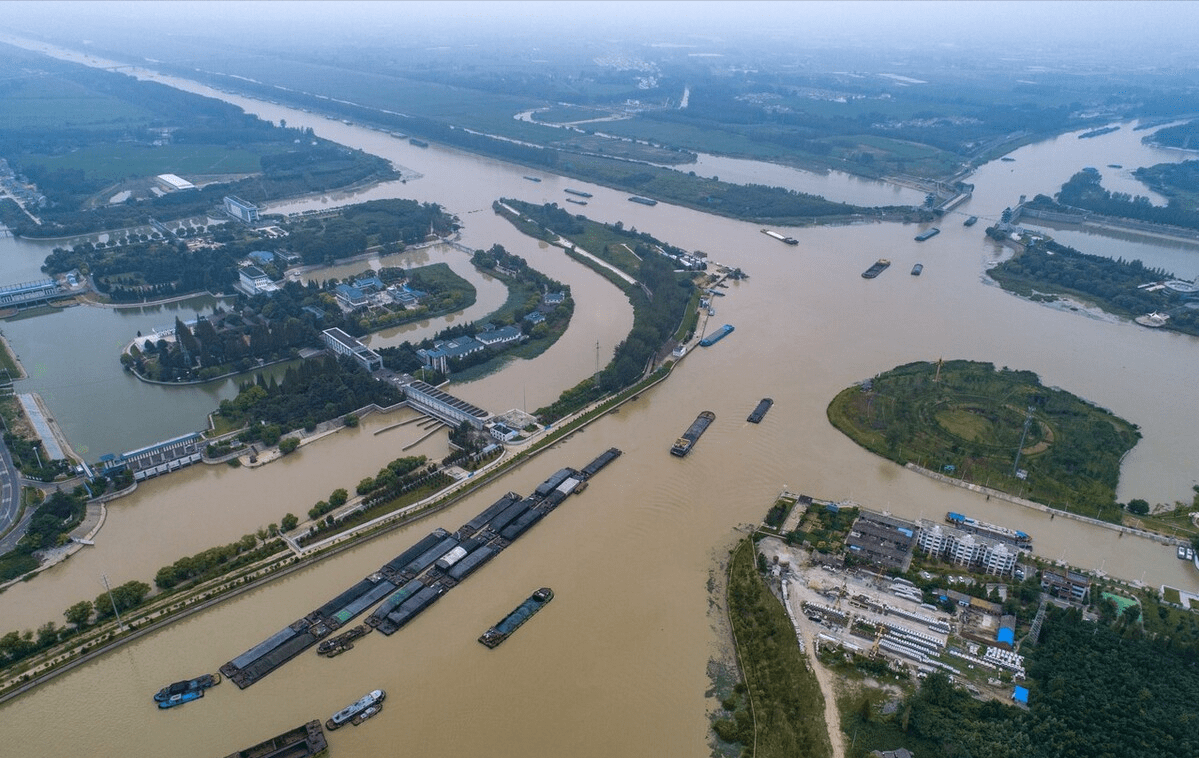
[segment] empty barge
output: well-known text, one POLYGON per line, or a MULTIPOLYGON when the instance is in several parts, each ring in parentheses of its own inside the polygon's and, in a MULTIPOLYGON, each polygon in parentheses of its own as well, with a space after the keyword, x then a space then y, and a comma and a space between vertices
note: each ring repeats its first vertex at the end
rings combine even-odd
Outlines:
POLYGON ((715 414, 710 411, 702 411, 692 424, 674 444, 671 449, 672 454, 679 457, 685 456, 708 427, 715 419, 715 414))
POLYGON ((915 236, 914 240, 922 242, 927 240, 939 234, 941 229, 933 227, 915 236))
POLYGON ((632 196, 628 198, 629 201, 649 206, 655 206, 659 202, 653 199, 640 196, 632 196))
POLYGON ((748 422, 757 424, 761 422, 774 403, 771 398, 763 398, 747 418, 748 422))
MULTIPOLYGON (((597 457, 580 472, 570 468, 559 469, 526 498, 510 491, 453 533, 438 528, 362 580, 323 605, 222 666, 220 671, 240 688, 246 688, 377 604, 364 625, 390 636, 534 526, 571 494, 581 492, 587 480, 622 454, 613 447, 597 457)), ((353 629, 321 645, 320 651, 327 655, 349 649, 347 643, 367 632, 353 629)))
POLYGON ((543 587, 536 591, 503 619, 485 632, 479 638, 479 642, 489 648, 495 648, 505 640, 517 629, 553 599, 554 594, 551 588, 543 587))

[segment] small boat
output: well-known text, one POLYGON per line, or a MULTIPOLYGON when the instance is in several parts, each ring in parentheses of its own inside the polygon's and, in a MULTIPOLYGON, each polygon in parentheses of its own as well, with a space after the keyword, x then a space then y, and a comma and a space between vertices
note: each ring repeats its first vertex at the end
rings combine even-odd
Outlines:
POLYGON ((543 180, 537 177, 525 175, 523 178, 532 182, 539 183, 543 180))
POLYGON ((357 716, 366 710, 383 702, 386 696, 385 690, 373 690, 359 700, 337 712, 326 722, 325 727, 330 730, 335 730, 350 722, 357 716))
POLYGON ((911 276, 919 276, 922 272, 924 266, 920 263, 916 263, 913 267, 911 271, 911 276))
POLYGON ((973 226, 978 220, 978 216, 970 216, 965 220, 963 225, 967 227, 973 226))
POLYGON ((158 702, 159 709, 167 709, 193 701, 201 698, 205 695, 203 690, 192 690, 185 692, 172 695, 167 699, 158 702))
POLYGON ((1107 164, 1109 168, 1117 169, 1121 169, 1124 167, 1120 164, 1107 164))
POLYGON ((748 423, 760 423, 773 404, 772 398, 763 398, 747 418, 748 423))

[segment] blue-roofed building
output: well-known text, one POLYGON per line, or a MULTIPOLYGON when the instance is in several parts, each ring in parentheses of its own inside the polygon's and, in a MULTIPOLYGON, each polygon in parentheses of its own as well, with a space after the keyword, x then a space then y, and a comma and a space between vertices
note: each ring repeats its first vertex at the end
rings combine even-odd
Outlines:
POLYGON ((371 276, 358 279, 353 282, 353 287, 365 292, 369 291, 373 292, 378 291, 383 291, 387 286, 376 276, 371 276))
POLYGON ((534 325, 544 323, 546 319, 544 314, 538 311, 532 311, 524 317, 524 320, 528 321, 534 325))
POLYGON ((367 305, 367 298, 365 293, 360 289, 351 285, 345 284, 339 284, 334 290, 334 294, 340 303, 349 308, 357 308, 367 305))
POLYGON ((486 331, 475 335, 475 339, 481 343, 489 347, 497 347, 509 343, 519 341, 523 336, 521 331, 517 326, 509 325, 498 329, 486 331))
POLYGON ((1019 686, 1015 686, 1013 691, 1012 698, 1017 704, 1028 705, 1029 690, 1027 688, 1019 686))
POLYGON ((1014 615, 1003 615, 1000 620, 999 628, 997 633, 996 640, 999 645, 1008 647, 1009 649, 1014 645, 1015 625, 1016 621, 1014 615))
POLYGON ((393 287, 388 290, 394 302, 408 308, 414 307, 419 304, 420 300, 428 295, 427 293, 410 287, 405 284, 397 287, 393 287))
POLYGON ((468 335, 454 339, 435 342, 433 349, 421 349, 416 352, 428 367, 443 373, 448 372, 448 360, 457 359, 483 350, 486 346, 468 335))
POLYGON ((257 250, 249 253, 247 257, 251 259, 255 263, 261 265, 269 264, 273 262, 275 258, 275 254, 271 251, 257 250))

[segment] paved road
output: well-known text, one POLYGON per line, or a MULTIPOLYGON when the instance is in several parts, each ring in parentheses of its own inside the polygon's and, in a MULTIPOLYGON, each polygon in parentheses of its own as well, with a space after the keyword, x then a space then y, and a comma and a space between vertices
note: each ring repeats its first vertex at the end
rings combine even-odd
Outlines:
MULTIPOLYGON (((7 447, 0 440, 0 535, 11 527, 16 521, 20 510, 20 482, 18 474, 13 464, 7 447)), ((6 539, 0 542, 0 554, 12 548, 3 547, 10 540, 6 539)), ((13 531, 19 538, 25 532, 23 527, 13 531)))

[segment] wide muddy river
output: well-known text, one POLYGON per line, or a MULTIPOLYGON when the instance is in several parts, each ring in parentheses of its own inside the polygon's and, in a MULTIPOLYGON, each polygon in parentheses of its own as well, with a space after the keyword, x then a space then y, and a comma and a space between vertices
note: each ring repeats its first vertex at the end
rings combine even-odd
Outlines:
MULTIPOLYGON (((1166 546, 993 500, 925 478, 862 450, 829 426, 824 409, 839 389, 910 361, 963 358, 1031 371, 1140 425, 1144 438, 1124 461, 1120 497, 1162 502, 1191 499, 1199 424, 1191 377, 1199 359, 1199 340, 1021 300, 988 283, 985 267, 1007 253, 962 221, 967 213, 994 219, 1022 194, 1051 193, 1083 165, 1149 165, 1186 156, 1145 146, 1130 127, 1086 141, 1072 134, 1025 147, 974 172, 974 198, 940 221, 941 235, 917 244, 915 226, 879 224, 781 230, 800 239, 793 248, 760 234, 760 227, 661 203, 651 208, 627 202, 627 194, 541 173, 540 184, 522 179, 529 169, 432 146, 423 150, 389 135, 222 93, 247 110, 389 158, 423 177, 379 186, 350 198, 318 197, 274 210, 294 211, 376 197, 406 197, 442 204, 462 220, 464 244, 477 249, 498 242, 573 289, 578 306, 568 335, 545 354, 450 391, 492 411, 542 405, 604 363, 632 324, 629 304, 616 289, 557 250, 528 240, 489 210, 499 196, 560 203, 567 185, 591 192, 587 216, 636 228, 750 273, 715 302, 715 324, 734 323, 734 334, 687 357, 671 379, 453 508, 155 633, 51 682, 0 709, 0 735, 14 756, 224 755, 338 709, 375 687, 389 692, 382 716, 331 736, 332 755, 548 756, 703 756, 709 752, 705 666, 717 647, 707 583, 744 525, 759 522, 782 488, 936 521, 949 509, 1030 532, 1038 555, 1125 578, 1199 591, 1199 574, 1166 546), (244 692, 227 682, 190 706, 159 713, 149 697, 167 682, 212 671, 378 567, 438 525, 453 530, 509 489, 525 494, 560 466, 581 466, 611 445, 626 454, 494 561, 394 636, 371 635, 333 661, 309 651, 244 692), (556 600, 499 648, 488 651, 475 638, 536 588, 552 586, 556 600), (704 408, 717 419, 687 459, 667 454, 673 441, 704 408), (776 401, 762 425, 744 418, 764 395, 776 401), (894 264, 874 281, 858 275, 880 256, 894 264), (916 261, 925 264, 922 277, 907 274, 916 261)), ((373 474, 421 434, 413 425, 373 434, 411 414, 405 410, 303 447, 295 456, 253 470, 201 466, 148 483, 112 505, 95 547, 0 596, 0 632, 62 620, 65 607, 102 592, 101 578, 151 581, 157 568, 183 555, 232 540, 373 474)), ((165 414, 176 402, 159 400, 156 389, 135 385, 113 409, 47 402, 69 436, 111 414, 143 418, 165 414)), ((62 314, 3 325, 27 365, 79 347, 62 314)), ((108 405, 77 374, 59 380, 59 391, 108 405)), ((119 345, 142 320, 120 316, 105 339, 119 345)), ((201 396, 194 407, 211 409, 219 392, 191 389, 167 397, 201 396)), ((481 302, 496 303, 503 294, 474 274, 481 302)), ((1194 247, 1169 247, 1181 270, 1199 254, 1194 247)), ((444 434, 415 448, 433 457, 445 454, 444 434)), ((1153 240, 1105 241, 1105 255, 1153 240)), ((149 440, 198 428, 192 417, 149 440)), ((7 240, 0 250, 31 257, 23 242, 7 240)), ((820 193, 823 177, 809 174, 801 190, 820 193)), ((413 254, 448 259, 462 253, 435 250, 413 254)), ((213 95, 204 87, 161 78, 177 86, 213 95)), ((168 310, 145 318, 171 323, 168 310)))

